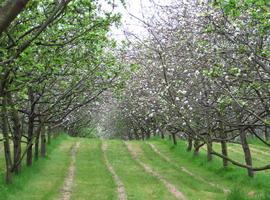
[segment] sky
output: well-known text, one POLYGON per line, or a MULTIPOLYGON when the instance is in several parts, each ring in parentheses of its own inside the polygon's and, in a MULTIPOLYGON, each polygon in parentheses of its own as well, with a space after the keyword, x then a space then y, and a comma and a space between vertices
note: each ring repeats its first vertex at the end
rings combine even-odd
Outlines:
MULTIPOLYGON (((140 19, 142 19, 144 14, 145 15, 151 15, 154 11, 151 6, 151 0, 126 0, 126 6, 124 7, 120 2, 120 0, 115 0, 115 2, 116 6, 115 11, 121 13, 122 17, 122 26, 118 29, 114 27, 111 31, 112 37, 119 41, 124 40, 125 38, 124 32, 129 33, 133 33, 137 35, 143 36, 147 33, 146 32, 142 26, 142 23, 134 17, 132 16, 135 16, 140 19)), ((160 3, 158 4, 164 5, 171 4, 169 3, 173 0, 155 0, 153 1, 160 3)))

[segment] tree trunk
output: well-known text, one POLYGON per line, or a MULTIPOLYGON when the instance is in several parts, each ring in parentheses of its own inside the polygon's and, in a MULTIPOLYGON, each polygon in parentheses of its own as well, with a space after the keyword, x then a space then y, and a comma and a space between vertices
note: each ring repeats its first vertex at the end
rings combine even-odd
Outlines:
POLYGON ((192 137, 188 136, 188 145, 187 150, 189 153, 192 149, 193 143, 192 137))
MULTIPOLYGON (((221 147, 222 155, 226 156, 227 157, 228 157, 227 142, 224 140, 227 138, 227 134, 223 131, 223 126, 222 126, 221 130, 222 128, 221 139, 222 139, 221 143, 221 147)), ((228 165, 228 160, 223 158, 223 167, 225 167, 225 169, 228 165)))
POLYGON ((145 134, 142 128, 141 127, 142 140, 145 140, 145 134))
MULTIPOLYGON (((244 153, 246 165, 248 165, 252 167, 252 158, 248 142, 247 141, 246 134, 243 127, 240 127, 240 137, 242 146, 244 153)), ((254 177, 254 171, 251 169, 247 169, 248 173, 248 174, 250 177, 254 177)))
POLYGON ((211 139, 212 133, 210 119, 209 113, 207 111, 207 118, 206 116, 207 122, 207 133, 206 137, 207 153, 207 160, 208 162, 212 161, 213 157, 212 152, 213 149, 212 144, 212 137, 211 139))
POLYGON ((213 157, 212 152, 213 148, 212 147, 212 143, 211 139, 207 141, 207 161, 212 161, 213 157))
POLYGON ((44 129, 44 125, 41 130, 41 157, 45 157, 46 155, 46 133, 47 129, 44 129))
POLYGON ((35 151, 34 156, 35 154, 34 158, 35 156, 35 160, 38 160, 39 156, 39 144, 41 131, 42 125, 43 127, 42 123, 40 124, 39 125, 36 131, 35 140, 35 151))
POLYGON ((172 135, 172 140, 174 145, 177 145, 176 134, 177 133, 175 133, 170 134, 172 135))
POLYGON ((51 129, 49 127, 47 133, 47 137, 48 145, 52 144, 51 143, 51 129))
POLYGON ((268 126, 265 126, 265 140, 267 140, 268 141, 270 137, 269 133, 268 129, 269 131, 268 126))
POLYGON ((128 140, 132 140, 132 133, 130 132, 127 133, 128 137, 128 140))
POLYGON ((199 144, 199 140, 195 139, 194 144, 194 154, 195 156, 199 155, 199 147, 198 149, 199 144))
POLYGON ((13 162, 14 164, 13 169, 15 173, 15 174, 19 174, 19 173, 21 169, 21 164, 20 160, 21 156, 21 142, 22 132, 21 127, 20 120, 18 112, 14 106, 14 102, 13 102, 11 93, 8 93, 7 96, 8 104, 11 108, 11 115, 13 123, 13 162))
POLYGON ((140 137, 136 128, 134 128, 134 134, 137 141, 138 139, 139 141, 140 137))
MULTIPOLYGON (((222 155, 226 156, 227 158, 228 156, 227 145, 226 141, 221 141, 221 145, 222 155)), ((227 167, 228 165, 228 160, 223 158, 223 167, 227 167)))
POLYGON ((161 135, 161 139, 164 139, 164 137, 165 139, 164 134, 162 129, 160 133, 161 135))
POLYGON ((151 135, 149 131, 147 131, 146 134, 146 139, 150 139, 150 137, 151 135))
POLYGON ((0 34, 6 30, 14 19, 21 13, 29 0, 7 0, 1 5, 0 10, 0 34))
POLYGON ((33 136, 34 126, 34 118, 35 120, 34 111, 35 107, 34 100, 34 94, 31 88, 29 88, 29 97, 30 109, 30 113, 28 117, 28 126, 27 143, 28 148, 27 151, 27 155, 26 162, 27 166, 31 166, 32 164, 32 152, 33 140, 34 134, 33 136))
MULTIPOLYGON (((228 156, 228 152, 226 138, 227 140, 227 133, 224 132, 224 126, 223 122, 220 122, 220 130, 221 128, 220 138, 222 139, 221 142, 221 149, 222 155, 226 156, 227 158, 228 156)), ((225 167, 225 169, 228 165, 228 160, 224 158, 223 159, 223 167, 225 167)), ((221 116, 220 117, 221 119, 221 116)))
POLYGON ((6 173, 5 180, 7 184, 10 184, 12 181, 12 172, 11 174, 12 167, 12 163, 11 156, 9 139, 8 126, 7 115, 8 117, 7 111, 7 107, 6 109, 7 104, 7 100, 5 95, 3 95, 2 98, 2 108, 1 112, 2 124, 2 129, 4 140, 4 149, 6 168, 6 173))
POLYGON ((27 152, 27 166, 31 166, 32 164, 32 154, 33 138, 34 122, 33 116, 32 118, 30 115, 28 125, 27 143, 28 147, 27 152))

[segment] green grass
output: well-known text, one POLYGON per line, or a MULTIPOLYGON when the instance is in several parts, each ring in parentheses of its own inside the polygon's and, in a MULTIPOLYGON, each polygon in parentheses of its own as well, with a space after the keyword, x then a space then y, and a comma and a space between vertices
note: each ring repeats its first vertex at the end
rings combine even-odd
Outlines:
POLYGON ((4 184, 4 179, 3 174, 1 175, 0 190, 1 191, 0 200, 46 200, 53 199, 59 195, 59 191, 62 186, 67 170, 70 159, 69 152, 71 147, 74 142, 73 139, 65 136, 60 136, 59 138, 55 139, 48 149, 48 156, 33 163, 33 167, 23 167, 22 173, 18 176, 15 176, 11 185, 4 184))
POLYGON ((77 153, 76 158, 76 172, 75 176, 73 192, 72 197, 73 200, 86 200, 90 199, 103 200, 112 200, 117 199, 116 186, 113 180, 112 176, 106 167, 104 163, 104 159, 102 155, 101 146, 101 141, 96 139, 77 139, 80 140, 80 147, 77 153))
MULTIPOLYGON (((186 151, 186 143, 183 141, 179 141, 177 146, 172 145, 170 141, 167 140, 163 141, 156 139, 150 141, 157 146, 159 150, 168 156, 177 163, 183 165, 191 171, 196 173, 203 177, 212 182, 218 183, 225 186, 231 188, 232 192, 228 199, 239 199, 233 196, 242 195, 243 199, 264 199, 264 193, 268 193, 270 189, 270 172, 257 172, 255 178, 252 179, 248 177, 245 170, 235 166, 231 165, 226 169, 223 168, 221 159, 215 157, 212 162, 207 162, 206 157, 206 151, 201 151, 199 156, 194 156, 192 152, 188 153, 186 151), (249 197, 248 193, 252 193, 255 192, 255 196, 254 194, 253 197, 249 197)), ((242 159, 241 154, 230 151, 230 156, 231 156, 240 160, 242 159)), ((264 159, 265 157, 261 155, 257 155, 264 159)))
POLYGON ((179 191, 183 192, 186 197, 191 200, 197 200, 203 197, 205 199, 225 199, 225 195, 222 190, 216 188, 196 179, 188 174, 180 170, 180 167, 176 167, 176 166, 169 163, 154 152, 150 147, 150 146, 145 143, 137 142, 132 142, 133 147, 138 149, 138 151, 143 151, 140 155, 140 160, 149 165, 171 183, 175 185, 179 191))
POLYGON ((108 149, 106 152, 109 161, 112 165, 114 169, 122 181, 125 187, 128 199, 133 200, 169 200, 176 199, 167 190, 163 184, 154 177, 146 172, 144 170, 137 162, 132 159, 125 145, 122 141, 115 141, 111 140, 113 141, 108 141, 108 149))
MULTIPOLYGON (((266 149, 268 148, 264 149, 262 146, 261 149, 256 146, 252 145, 250 145, 250 148, 253 160, 253 165, 256 166, 262 166, 267 164, 270 163, 270 148, 266 149)), ((241 145, 237 144, 228 144, 228 148, 229 156, 235 160, 239 161, 243 163, 244 163, 244 154, 241 145)), ((214 149, 219 152, 221 148, 219 143, 215 143, 214 145, 214 149)), ((262 172, 259 173, 269 172, 269 171, 264 171, 262 172)))
MULTIPOLYGON (((245 169, 240 168, 230 164, 228 168, 224 169, 220 158, 214 157, 213 162, 207 162, 206 155, 206 150, 203 148, 198 156, 194 156, 192 152, 186 152, 186 142, 178 140, 178 146, 174 146, 169 140, 153 139, 146 142, 138 141, 134 141, 128 142, 138 154, 138 159, 142 162, 149 166, 166 180, 172 184, 190 200, 270 200, 270 175, 269 171, 257 172, 254 179, 248 177, 245 169), (171 161, 169 162, 159 155, 150 147, 149 143, 154 144, 157 149, 171 161), (180 167, 184 167, 194 175, 192 176, 182 171, 180 167), (229 194, 225 194, 221 188, 232 190, 229 194), (218 184, 218 188, 210 184, 208 183, 218 184)), ((117 188, 112 176, 105 164, 104 157, 101 147, 101 140, 95 139, 72 138, 67 136, 61 135, 49 145, 47 157, 34 162, 32 167, 23 167, 22 172, 19 176, 14 176, 13 185, 4 185, 4 162, 3 155, 0 151, 0 200, 53 200, 60 197, 65 178, 67 175, 71 159, 70 152, 71 147, 77 142, 80 141, 80 146, 76 155, 75 174, 71 199, 74 200, 114 200, 118 199, 117 192, 117 188)), ((123 141, 117 140, 107 140, 108 148, 106 151, 106 155, 115 172, 120 178, 124 185, 129 200, 164 200, 173 200, 175 198, 158 178, 153 176, 144 170, 137 160, 134 160, 123 141)), ((253 156, 255 166, 260 166, 270 162, 270 152, 268 148, 262 145, 252 144, 251 149, 253 156)), ((229 155, 234 159, 243 162, 243 155, 241 146, 236 144, 229 144, 229 155)), ((214 144, 214 149, 220 152, 220 144, 214 144)))

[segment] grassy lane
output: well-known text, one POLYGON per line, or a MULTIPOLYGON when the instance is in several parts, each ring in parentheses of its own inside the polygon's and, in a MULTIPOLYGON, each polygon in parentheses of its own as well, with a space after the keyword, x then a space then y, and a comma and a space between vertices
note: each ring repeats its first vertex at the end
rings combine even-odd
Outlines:
MULTIPOLYGON (((270 196, 262 197, 268 192, 270 195, 270 175, 269 171, 257 172, 254 180, 248 177, 245 169, 240 168, 230 164, 228 168, 224 169, 220 158, 214 157, 213 162, 207 162, 205 149, 202 150, 198 156, 194 156, 192 152, 186 152, 186 142, 179 140, 177 146, 172 145, 170 141, 158 139, 152 139, 148 142, 136 141, 127 142, 128 146, 123 141, 117 140, 109 140, 104 143, 103 152, 101 146, 101 140, 95 139, 88 139, 72 138, 67 136, 61 135, 48 146, 48 156, 39 160, 34 162, 32 167, 23 167, 22 173, 18 176, 14 176, 14 181, 12 185, 8 185, 4 184, 4 162, 3 151, 0 150, 0 200, 56 200, 60 198, 63 193, 62 189, 70 171, 71 161, 71 149, 76 143, 80 143, 76 155, 76 160, 72 174, 74 174, 69 192, 72 200, 118 200, 119 191, 123 187, 128 200, 175 200, 177 196, 175 192, 183 194, 184 199, 195 200, 269 200, 270 196), (224 190, 230 189, 232 193, 228 197, 224 190), (117 188, 117 179, 121 182, 117 188), (132 149, 132 151, 128 150, 127 146, 132 149), (107 159, 107 165, 106 167, 105 158, 107 159)), ((255 145, 251 145, 255 165, 260 166, 270 162, 270 154, 269 149, 255 145)), ((229 154, 232 158, 243 162, 243 155, 241 146, 234 144, 229 144, 229 154)), ((220 144, 214 144, 214 149, 220 152, 220 144)))
MULTIPOLYGON (((259 146, 250 145, 250 149, 253 156, 253 159, 256 161, 258 165, 262 165, 268 163, 270 163, 270 148, 266 148, 265 150, 263 146, 261 150, 259 146)), ((242 156, 243 154, 242 146, 237 144, 229 144, 229 148, 230 147, 241 153, 242 156)))
MULTIPOLYGON (((231 163, 227 170, 222 167, 222 160, 214 156, 214 160, 210 163, 206 161, 206 151, 201 151, 199 156, 195 157, 192 152, 188 153, 186 151, 186 143, 183 141, 178 141, 177 147, 175 147, 168 141, 154 140, 150 142, 154 144, 158 147, 160 151, 168 156, 177 163, 185 166, 189 170, 198 174, 202 177, 208 179, 209 181, 217 183, 226 187, 230 187, 234 193, 239 193, 239 200, 240 198, 240 193, 245 194, 250 194, 255 193, 255 195, 249 195, 249 198, 244 199, 259 199, 256 194, 260 195, 260 193, 270 191, 270 173, 260 172, 262 173, 257 173, 254 179, 249 178, 246 173, 246 170, 238 167, 233 166, 231 163)), ((231 157, 238 159, 242 159, 240 155, 232 151, 229 151, 231 157)))
POLYGON ((117 186, 118 198, 120 200, 127 200, 126 191, 125 193, 125 188, 120 178, 116 173, 112 166, 108 160, 106 151, 107 151, 108 146, 106 141, 102 141, 102 149, 103 155, 107 169, 109 170, 113 177, 114 181, 117 186))
MULTIPOLYGON (((232 183, 228 181, 227 183, 223 181, 220 182, 221 177, 217 176, 213 176, 212 172, 205 169, 204 166, 205 162, 198 162, 191 153, 187 153, 185 149, 186 148, 185 144, 180 141, 178 141, 178 145, 176 147, 172 145, 171 146, 171 142, 155 140, 157 141, 151 141, 158 149, 162 154, 169 158, 172 162, 176 164, 176 165, 183 166, 196 175, 197 175, 210 182, 221 185, 222 186, 230 189, 231 184, 232 183)), ((204 160, 207 159, 203 157, 204 153, 201 155, 197 156, 201 158, 204 160)))
MULTIPOLYGON (((250 148, 251 152, 254 166, 260 166, 265 165, 270 163, 270 155, 269 150, 265 150, 265 151, 259 149, 255 147, 252 147, 250 148)), ((234 159, 244 163, 244 154, 241 146, 237 144, 228 144, 228 151, 230 155, 230 157, 234 159)), ((216 143, 214 145, 214 149, 219 152, 221 152, 221 149, 220 144, 216 143)), ((268 170, 268 174, 270 171, 268 170)), ((263 171, 266 172, 267 172, 267 171, 263 171)))
POLYGON ((137 149, 139 153, 141 161, 149 165, 160 174, 167 180, 176 186, 178 190, 179 190, 185 194, 185 196, 192 200, 207 199, 211 200, 212 199, 219 199, 217 200, 225 199, 225 195, 223 191, 207 184, 201 181, 196 179, 190 175, 182 171, 174 165, 168 162, 158 155, 152 150, 148 144, 140 142, 132 142, 133 147, 137 149))
POLYGON ((76 159, 76 169, 73 190, 71 199, 76 200, 117 200, 117 191, 116 186, 113 179, 104 162, 104 158, 102 154, 101 145, 101 141, 93 139, 80 139, 80 147, 77 152, 76 159))
POLYGON ((128 199, 131 200, 171 200, 175 199, 175 198, 158 179, 150 175, 146 172, 144 170, 137 162, 132 159, 124 143, 121 141, 112 140, 114 141, 108 141, 107 157, 117 174, 121 179, 125 187, 128 199))
POLYGON ((44 159, 40 159, 36 162, 34 162, 32 167, 24 167, 21 174, 14 178, 13 184, 9 186, 5 185, 3 181, 4 179, 3 175, 1 175, 0 190, 1 191, 0 200, 50 200, 55 199, 59 195, 59 191, 66 176, 67 169, 69 165, 70 159, 70 148, 74 143, 74 139, 64 136, 60 136, 59 138, 55 139, 49 147, 48 156, 44 159))

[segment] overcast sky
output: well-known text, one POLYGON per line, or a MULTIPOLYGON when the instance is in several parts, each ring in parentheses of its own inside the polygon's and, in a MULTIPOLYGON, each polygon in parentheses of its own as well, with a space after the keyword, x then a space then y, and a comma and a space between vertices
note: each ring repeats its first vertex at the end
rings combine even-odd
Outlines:
MULTIPOLYGON (((112 29, 112 33, 113 37, 119 40, 125 39, 124 35, 124 31, 133 32, 131 33, 140 34, 142 37, 145 33, 145 32, 141 25, 141 24, 138 20, 131 16, 132 15, 133 15, 141 19, 143 18, 143 14, 147 16, 147 15, 151 15, 154 11, 151 6, 150 0, 126 0, 126 9, 122 4, 121 6, 120 0, 115 0, 115 4, 117 5, 116 9, 114 9, 122 14, 122 26, 118 29, 114 28, 112 29)), ((155 0, 155 2, 157 2, 162 5, 166 5, 170 3, 172 0, 155 0)))

